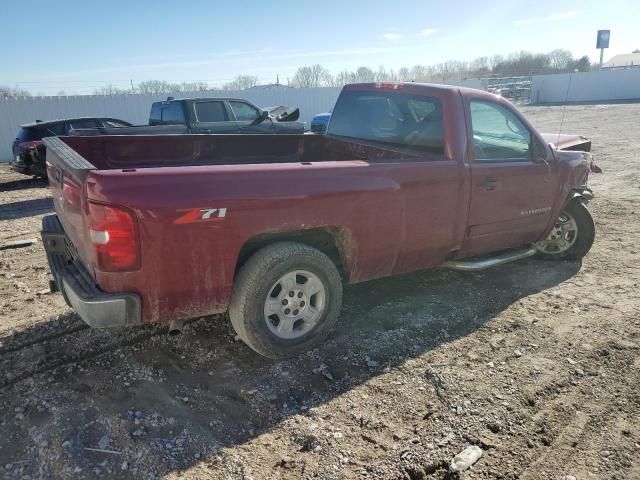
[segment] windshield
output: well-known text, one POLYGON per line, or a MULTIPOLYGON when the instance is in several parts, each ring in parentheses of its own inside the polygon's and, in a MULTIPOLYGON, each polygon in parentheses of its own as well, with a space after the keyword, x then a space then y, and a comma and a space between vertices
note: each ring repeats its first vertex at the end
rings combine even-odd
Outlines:
POLYGON ((359 139, 391 146, 412 148, 435 153, 443 153, 443 138, 441 105, 439 100, 433 97, 419 96, 388 90, 379 91, 345 91, 340 95, 329 124, 328 134, 330 135, 359 139))

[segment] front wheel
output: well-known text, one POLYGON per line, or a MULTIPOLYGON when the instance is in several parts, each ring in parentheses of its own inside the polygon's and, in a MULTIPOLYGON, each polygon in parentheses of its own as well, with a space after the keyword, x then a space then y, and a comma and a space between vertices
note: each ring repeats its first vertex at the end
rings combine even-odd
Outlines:
POLYGON ((250 347, 261 355, 274 359, 290 357, 312 348, 326 338, 336 324, 342 301, 342 285, 339 273, 334 263, 323 252, 303 244, 290 242, 282 242, 270 245, 256 252, 240 269, 236 277, 229 307, 229 316, 236 333, 250 347))
POLYGON ((588 253, 593 243, 595 236, 595 226, 590 213, 583 203, 577 200, 571 200, 560 215, 547 238, 539 241, 534 245, 538 252, 538 256, 545 259, 580 259, 588 253))

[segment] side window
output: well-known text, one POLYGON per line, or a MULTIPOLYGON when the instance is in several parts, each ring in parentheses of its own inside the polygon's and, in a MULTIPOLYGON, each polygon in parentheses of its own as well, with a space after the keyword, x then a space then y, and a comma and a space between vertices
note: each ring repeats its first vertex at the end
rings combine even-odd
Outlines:
POLYGON ((224 104, 220 101, 209 101, 207 102, 199 102, 195 103, 195 109, 196 117, 199 122, 221 122, 228 121, 228 118, 224 104))
POLYGON ((94 119, 79 119, 77 120, 71 120, 70 123, 70 127, 73 129, 94 128, 98 127, 98 122, 94 119))
POLYGON ((181 102, 169 102, 161 106, 161 119, 163 124, 184 124, 185 122, 182 104, 181 102))
POLYGON ((233 112, 235 116, 238 121, 252 121, 256 119, 260 114, 258 110, 252 106, 244 102, 230 101, 229 103, 233 112))
POLYGON ((532 138, 531 133, 528 129, 513 113, 503 106, 492 102, 471 100, 470 105, 474 152, 476 161, 527 161, 531 159, 531 148, 532 138))

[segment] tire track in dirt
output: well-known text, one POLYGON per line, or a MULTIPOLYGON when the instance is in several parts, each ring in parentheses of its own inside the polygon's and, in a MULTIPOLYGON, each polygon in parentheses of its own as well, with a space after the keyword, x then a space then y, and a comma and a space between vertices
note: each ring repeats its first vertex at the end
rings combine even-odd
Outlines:
MULTIPOLYGON (((579 369, 561 378, 556 379, 538 388, 535 397, 535 412, 531 418, 530 427, 524 436, 529 439, 529 448, 535 448, 535 460, 527 465, 520 478, 527 479, 545 479, 550 473, 544 470, 549 465, 566 465, 567 471, 562 473, 580 478, 589 476, 590 472, 614 474, 610 478, 623 478, 632 465, 624 448, 620 448, 620 441, 612 437, 618 429, 616 425, 634 422, 628 408, 623 409, 618 407, 637 403, 635 390, 622 377, 627 376, 634 361, 633 349, 621 349, 614 341, 601 344, 584 359, 585 364, 598 364, 605 356, 616 368, 606 370, 620 372, 613 376, 604 377, 593 371, 584 373, 579 369), (617 458, 609 460, 607 452, 602 446, 603 441, 612 445, 618 444, 617 458), (613 398, 602 396, 597 392, 605 392, 610 384, 621 386, 613 394, 613 398), (594 396, 600 397, 594 401, 594 396)), ((622 429, 629 437, 629 444, 633 444, 631 429, 622 429)))
POLYGON ((11 353, 49 341, 63 337, 77 332, 89 328, 88 325, 79 325, 62 331, 53 333, 48 335, 44 335, 36 339, 23 342, 8 347, 0 348, 0 357, 9 353, 11 353))
POLYGON ((166 333, 166 328, 158 327, 142 327, 146 330, 136 335, 126 332, 119 336, 114 341, 103 343, 100 333, 93 330, 86 328, 78 328, 74 331, 88 332, 90 345, 85 346, 76 344, 72 346, 74 353, 66 353, 67 344, 56 346, 47 351, 47 342, 59 341, 61 337, 67 336, 75 332, 69 331, 59 334, 53 334, 48 338, 42 341, 28 345, 24 345, 20 348, 7 353, 19 354, 24 352, 33 354, 39 358, 34 367, 30 359, 21 359, 18 354, 15 358, 5 357, 0 360, 0 371, 11 372, 6 374, 4 379, 0 380, 0 388, 6 388, 33 376, 51 372, 72 363, 83 362, 124 347, 128 347, 145 341, 153 337, 166 333), (38 347, 36 351, 25 351, 29 347, 38 347))

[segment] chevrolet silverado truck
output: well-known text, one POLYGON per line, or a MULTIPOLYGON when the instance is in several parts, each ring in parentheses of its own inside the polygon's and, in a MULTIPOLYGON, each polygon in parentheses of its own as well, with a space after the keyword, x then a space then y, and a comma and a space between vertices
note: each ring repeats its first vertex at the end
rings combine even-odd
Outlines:
POLYGON ((153 102, 148 125, 131 126, 121 129, 108 126, 89 128, 75 129, 69 134, 77 136, 116 135, 156 135, 179 134, 212 134, 216 133, 229 134, 292 134, 304 132, 304 124, 295 120, 299 118, 299 109, 290 107, 270 107, 262 110, 245 99, 231 98, 190 98, 176 99, 169 96, 166 101, 153 102))
POLYGON ((467 88, 409 83, 372 83, 345 85, 333 110, 326 135, 200 135, 64 137, 46 138, 48 172, 56 214, 44 217, 42 235, 53 278, 52 285, 87 324, 102 328, 164 322, 178 326, 182 320, 226 311, 238 336, 253 350, 269 358, 284 358, 316 346, 336 326, 342 301, 343 285, 433 267, 476 270, 535 255, 543 259, 579 259, 588 253, 594 239, 594 223, 585 205, 592 197, 586 183, 592 165, 590 141, 580 136, 541 136, 513 105, 499 96, 467 88))

